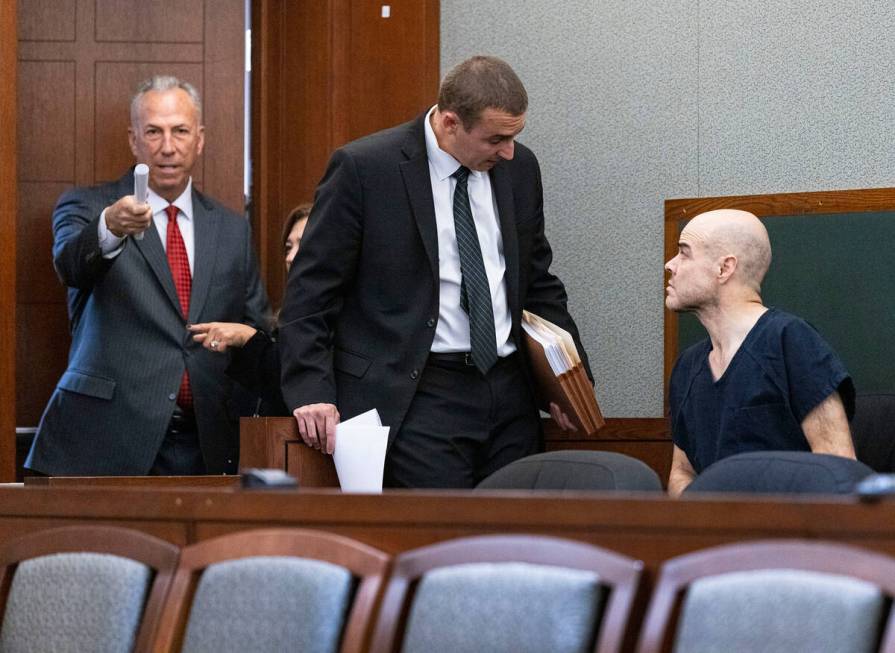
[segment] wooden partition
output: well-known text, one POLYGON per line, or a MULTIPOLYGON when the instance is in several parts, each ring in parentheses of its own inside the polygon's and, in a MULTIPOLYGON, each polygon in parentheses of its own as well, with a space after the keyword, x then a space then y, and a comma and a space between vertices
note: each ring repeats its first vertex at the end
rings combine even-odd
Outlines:
MULTIPOLYGON (((240 419, 240 468, 261 467, 283 469, 297 478, 303 487, 339 487, 331 457, 310 448, 302 443, 294 418, 289 417, 254 417, 240 419)), ((585 437, 563 432, 548 418, 543 423, 545 435, 545 448, 549 451, 568 449, 601 450, 622 453, 640 459, 652 467, 663 481, 667 481, 671 459, 671 448, 666 419, 607 419, 606 424, 597 434, 585 437)))
POLYGON ((0 542, 37 529, 72 523, 114 524, 138 529, 182 545, 245 528, 300 526, 344 534, 391 553, 455 537, 485 533, 541 533, 590 542, 643 561, 652 573, 664 559, 717 544, 764 538, 802 538, 840 541, 895 555, 895 500, 866 505, 847 497, 778 499, 749 497, 671 499, 659 494, 514 492, 387 491, 381 495, 352 495, 333 490, 286 490, 46 488, 0 487, 0 542))

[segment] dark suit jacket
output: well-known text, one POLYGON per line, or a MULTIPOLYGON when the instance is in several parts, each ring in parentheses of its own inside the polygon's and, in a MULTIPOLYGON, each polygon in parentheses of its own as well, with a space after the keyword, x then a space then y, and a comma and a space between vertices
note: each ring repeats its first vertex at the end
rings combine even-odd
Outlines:
POLYGON ((114 259, 103 259, 98 242, 98 221, 102 211, 123 196, 134 193, 132 170, 116 182, 90 188, 75 188, 63 194, 54 211, 54 265, 67 290, 72 341, 68 365, 45 410, 26 466, 52 475, 145 475, 153 464, 171 417, 184 368, 189 371, 201 447, 209 473, 235 472, 238 461, 238 425, 228 405, 232 384, 224 373, 229 357, 208 351, 194 342, 184 326, 188 323, 221 321, 261 324, 270 307, 259 277, 248 220, 193 190, 195 256, 189 316, 182 315, 164 248, 153 223, 142 240, 126 239, 123 251, 114 259))
MULTIPOLYGON (((413 121, 348 144, 334 153, 317 191, 314 208, 302 240, 302 250, 293 265, 280 318, 283 394, 289 409, 316 402, 336 403, 343 420, 376 406, 393 439, 401 425, 430 352, 439 313, 439 272, 436 222, 424 133, 424 115, 413 121)), ((517 142, 514 160, 498 163, 490 173, 499 214, 506 265, 506 286, 512 319, 512 339, 521 351, 520 323, 523 307, 571 331, 587 366, 576 328, 567 310, 567 298, 562 282, 548 271, 553 256, 544 233, 541 177, 537 160, 530 150, 517 142)))

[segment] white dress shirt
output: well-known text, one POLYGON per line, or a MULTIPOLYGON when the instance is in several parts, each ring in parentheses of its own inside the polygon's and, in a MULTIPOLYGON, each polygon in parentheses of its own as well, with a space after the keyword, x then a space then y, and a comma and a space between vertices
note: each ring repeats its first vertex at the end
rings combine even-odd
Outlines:
MULTIPOLYGON (((172 203, 179 208, 177 221, 187 253, 191 275, 194 270, 194 254, 195 248, 192 195, 192 183, 190 178, 185 191, 172 203)), ((162 248, 166 250, 167 229, 169 220, 165 209, 169 205, 168 201, 158 195, 150 188, 147 195, 147 201, 153 211, 153 221, 161 239, 162 248)), ((103 257, 111 259, 117 256, 122 250, 125 238, 118 237, 109 230, 106 224, 104 210, 99 223, 99 242, 103 257)))
MULTIPOLYGON (((460 304, 461 270, 453 213, 453 199, 456 182, 452 175, 461 164, 452 156, 440 148, 430 122, 434 106, 425 118, 425 135, 430 177, 434 201, 438 239, 439 271, 439 317, 431 352, 470 352, 469 318, 460 304)), ((489 172, 470 171, 467 183, 469 200, 490 288, 495 325, 495 333, 498 355, 504 357, 515 351, 516 347, 509 339, 511 328, 511 317, 508 310, 505 276, 505 261, 497 207, 493 196, 489 172)))

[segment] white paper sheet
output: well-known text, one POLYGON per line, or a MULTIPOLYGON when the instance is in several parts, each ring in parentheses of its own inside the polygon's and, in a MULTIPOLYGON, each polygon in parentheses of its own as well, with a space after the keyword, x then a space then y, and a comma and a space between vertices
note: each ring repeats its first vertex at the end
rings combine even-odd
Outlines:
POLYGON ((381 425, 381 420, 377 410, 373 409, 341 423, 336 426, 336 444, 333 457, 342 492, 382 493, 384 464, 389 428, 381 425))

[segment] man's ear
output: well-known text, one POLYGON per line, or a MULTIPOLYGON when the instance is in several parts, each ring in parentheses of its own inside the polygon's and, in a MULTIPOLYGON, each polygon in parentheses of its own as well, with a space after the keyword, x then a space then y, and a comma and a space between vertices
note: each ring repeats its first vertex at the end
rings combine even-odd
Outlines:
POLYGON ((440 112, 442 124, 444 131, 450 134, 454 134, 461 125, 459 117, 454 111, 445 111, 444 112, 440 112))
POLYGON ((197 144, 197 155, 201 155, 204 148, 204 125, 199 125, 198 129, 197 138, 198 139, 197 144))
POLYGON ((136 135, 133 126, 128 128, 128 140, 132 153, 136 159, 137 156, 136 135))
POLYGON ((726 283, 733 275, 736 270, 738 263, 736 256, 732 255, 727 255, 720 259, 718 266, 718 279, 721 284, 726 283))

